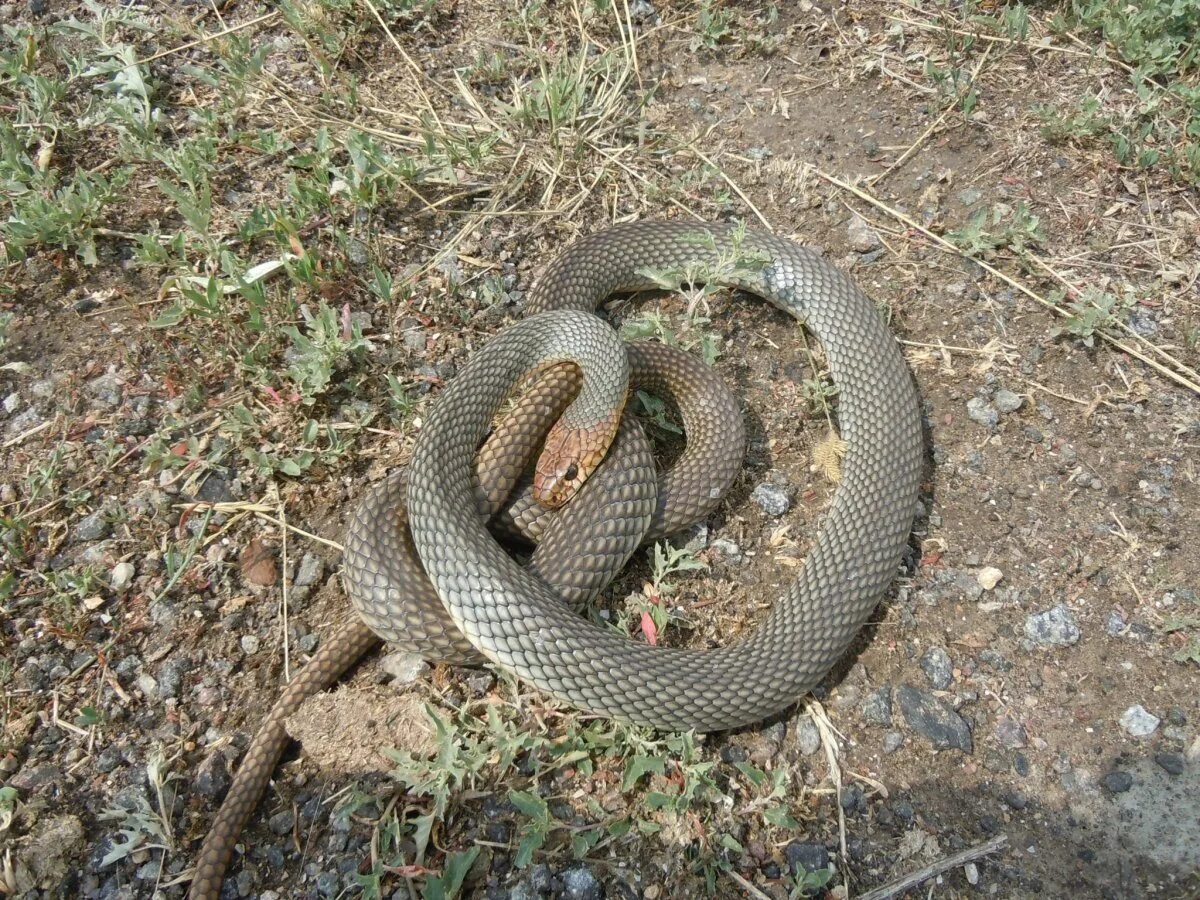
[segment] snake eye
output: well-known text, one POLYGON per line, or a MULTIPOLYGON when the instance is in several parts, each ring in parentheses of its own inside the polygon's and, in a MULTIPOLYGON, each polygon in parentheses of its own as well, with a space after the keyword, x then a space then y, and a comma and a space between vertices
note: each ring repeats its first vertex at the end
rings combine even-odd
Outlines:
POLYGON ((564 478, 568 481, 572 481, 578 476, 578 465, 575 463, 571 463, 567 468, 564 474, 564 478))

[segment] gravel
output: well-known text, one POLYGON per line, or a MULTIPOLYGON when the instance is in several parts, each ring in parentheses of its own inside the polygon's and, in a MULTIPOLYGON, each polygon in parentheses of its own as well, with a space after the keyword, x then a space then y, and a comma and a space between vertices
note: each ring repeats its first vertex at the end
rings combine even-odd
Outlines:
POLYGON ((757 504, 766 514, 773 516, 780 516, 784 514, 791 508, 792 502, 788 492, 780 486, 770 483, 761 483, 752 491, 751 500, 757 504))
POLYGON ((1120 718, 1119 722, 1123 730, 1132 737, 1143 737, 1154 733, 1161 723, 1161 719, 1151 714, 1139 704, 1127 708, 1120 718))
POLYGON ((1024 402, 1024 398, 1017 394, 1007 389, 1000 389, 995 392, 992 402, 998 411, 1003 414, 1010 414, 1020 409, 1024 402))
POLYGON ((1028 735, 1026 729, 1020 722, 1008 717, 1002 717, 996 724, 995 733, 997 742, 1006 749, 1020 749, 1028 745, 1028 735))
POLYGON ((882 749, 885 754, 891 754, 897 751, 904 743, 904 738, 903 734, 897 731, 890 731, 884 737, 883 745, 882 749))
POLYGON ((798 874, 802 872, 813 872, 828 868, 830 864, 830 856, 824 845, 818 843, 793 841, 785 847, 784 855, 792 874, 798 874))
POLYGON ((1165 771, 1169 774, 1175 776, 1181 775, 1184 771, 1185 761, 1181 754, 1170 752, 1161 752, 1156 754, 1154 758, 1156 763, 1165 771))
POLYGON ((958 749, 971 754, 973 747, 971 732, 965 720, 946 702, 921 689, 906 685, 896 689, 896 700, 909 727, 927 739, 936 750, 958 749))
POLYGON ((407 685, 419 679, 429 670, 429 666, 420 655, 413 653, 398 651, 386 654, 380 661, 382 671, 392 678, 396 685, 407 685))
POLYGON ((953 679, 953 672, 951 660, 945 649, 940 647, 930 647, 921 658, 920 666, 932 686, 937 690, 944 690, 948 689, 953 679))
POLYGON ((564 900, 601 900, 604 895, 603 887, 589 868, 585 866, 578 866, 569 869, 562 873, 563 891, 561 895, 564 900))
POLYGON ((878 249, 882 246, 881 241, 877 233, 870 227, 866 221, 859 216, 855 215, 851 218, 847 230, 848 241, 852 249, 860 253, 866 253, 878 249))
POLYGON ((1115 770, 1106 774, 1101 780, 1102 785, 1109 793, 1114 794, 1123 793, 1129 790, 1133 784, 1133 777, 1127 772, 1115 770))
POLYGON ((821 749, 821 737, 818 728, 808 716, 802 716, 796 721, 795 730, 797 746, 801 754, 805 756, 812 756, 821 749))
POLYGON ((1027 617, 1024 628, 1026 636, 1036 644, 1044 646, 1070 646, 1076 644, 1082 635, 1073 613, 1065 606, 1060 604, 1048 610, 1027 617))
POLYGON ((967 401, 966 405, 968 417, 973 421, 989 429, 995 429, 999 422, 999 411, 990 402, 978 397, 974 397, 967 401))
POLYGON ((886 687, 882 687, 868 695, 861 708, 864 719, 869 723, 877 726, 890 728, 893 722, 891 691, 886 687))
POLYGON ((86 516, 78 522, 73 533, 73 537, 76 542, 93 542, 103 540, 111 534, 112 527, 104 509, 99 509, 86 516))

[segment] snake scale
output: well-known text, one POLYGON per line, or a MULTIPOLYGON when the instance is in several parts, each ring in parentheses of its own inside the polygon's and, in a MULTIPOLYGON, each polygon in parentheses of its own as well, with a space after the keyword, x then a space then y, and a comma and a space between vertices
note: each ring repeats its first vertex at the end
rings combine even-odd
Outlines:
MULTIPOLYGON (((548 266, 526 302, 528 315, 481 348, 440 396, 418 436, 406 476, 395 475, 367 494, 351 520, 346 537, 345 576, 348 592, 362 619, 350 620, 322 646, 269 714, 246 755, 200 853, 190 895, 195 900, 216 898, 238 834, 264 790, 286 739, 282 721, 308 696, 333 682, 381 636, 450 661, 491 661, 558 699, 590 712, 663 729, 722 730, 758 722, 796 701, 834 666, 893 580, 913 522, 922 464, 921 420, 916 391, 899 350, 873 303, 840 271, 810 249, 774 235, 716 225, 653 221, 626 224, 582 238, 548 266), (533 370, 572 362, 582 374, 582 386, 559 423, 576 436, 604 425, 614 435, 630 377, 629 359, 615 333, 592 313, 609 294, 659 288, 649 272, 694 272, 698 266, 715 281, 756 294, 805 324, 822 343, 838 393, 839 426, 846 446, 840 483, 815 544, 796 580, 758 628, 732 644, 709 650, 671 649, 635 642, 576 615, 562 601, 562 588, 521 567, 497 545, 479 511, 495 512, 499 503, 481 504, 475 457, 513 387, 533 370), (425 575, 396 582, 395 552, 403 545, 416 550, 425 575), (754 266, 721 266, 720 261, 748 253, 762 262, 754 266)), ((596 571, 618 570, 641 542, 659 510, 637 485, 647 470, 629 458, 609 468, 610 498, 574 518, 554 553, 574 553, 596 571)), ((694 468, 669 486, 677 501, 711 512, 720 496, 694 468)), ((591 490, 591 477, 576 502, 591 490)))

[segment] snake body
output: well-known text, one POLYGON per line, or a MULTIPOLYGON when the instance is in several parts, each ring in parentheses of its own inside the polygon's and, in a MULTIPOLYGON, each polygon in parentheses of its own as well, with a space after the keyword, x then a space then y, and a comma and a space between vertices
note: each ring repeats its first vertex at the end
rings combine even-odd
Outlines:
MULTIPOLYGON (((891 583, 911 527, 921 470, 921 427, 916 393, 900 353, 872 302, 850 280, 812 251, 773 235, 688 223, 648 222, 624 225, 584 238, 549 265, 528 300, 529 318, 511 326, 482 348, 443 392, 416 442, 407 475, 396 474, 365 496, 347 528, 344 574, 348 592, 363 619, 345 623, 287 689, 255 738, 200 853, 190 896, 195 900, 216 898, 238 833, 263 791, 286 738, 281 723, 306 697, 327 686, 379 639, 395 640, 432 658, 463 662, 493 661, 555 697, 587 711, 665 729, 719 730, 757 722, 796 701, 832 668, 891 583), (563 416, 585 426, 618 411, 626 386, 629 362, 613 332, 591 313, 609 294, 660 287, 648 271, 694 271, 706 267, 703 279, 754 292, 807 325, 822 343, 839 393, 838 420, 846 447, 837 494, 800 575, 764 622, 744 639, 714 650, 669 649, 636 643, 573 614, 561 597, 578 599, 601 589, 576 574, 616 572, 652 528, 658 537, 712 511, 722 493, 697 465, 663 479, 667 505, 638 486, 649 477, 643 464, 626 455, 589 479, 577 502, 597 498, 565 512, 569 524, 542 547, 542 561, 526 572, 499 549, 484 523, 507 489, 480 489, 472 461, 514 383, 542 364, 575 363, 584 385, 563 416), (746 253, 758 258, 760 266, 727 265, 746 253), (418 556, 419 566, 398 571, 395 560, 418 556), (591 488, 603 476, 607 494, 591 488)), ((716 393, 696 382, 694 400, 716 393)), ((741 457, 741 431, 727 442, 741 457)), ((508 464, 508 486, 523 463, 508 464)), ((617 449, 630 439, 623 425, 617 449)))

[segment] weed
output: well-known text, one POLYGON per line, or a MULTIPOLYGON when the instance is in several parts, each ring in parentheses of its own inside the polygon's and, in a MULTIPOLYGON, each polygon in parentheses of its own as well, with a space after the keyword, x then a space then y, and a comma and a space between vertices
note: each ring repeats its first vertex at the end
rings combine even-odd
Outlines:
POLYGON ((360 324, 349 317, 349 307, 344 308, 341 316, 322 300, 315 315, 302 307, 306 328, 304 333, 294 326, 284 326, 281 331, 291 339, 292 346, 288 354, 290 363, 288 372, 303 404, 312 405, 328 388, 335 373, 373 347, 362 335, 360 324))
MULTIPOLYGON (((1121 296, 1093 287, 1085 288, 1067 307, 1070 315, 1050 331, 1053 337, 1068 335, 1078 338, 1089 348, 1094 346, 1097 333, 1110 330, 1126 319, 1136 300, 1129 291, 1121 296)), ((1066 296, 1062 291, 1051 292, 1050 299, 1057 305, 1061 305, 1066 296)))
POLYGON ((946 238, 969 255, 990 259, 1000 250, 1008 250, 1020 258, 1031 248, 1044 242, 1045 237, 1038 217, 1032 213, 1024 202, 1019 202, 1013 207, 999 202, 990 209, 979 209, 962 228, 947 233, 946 238))
POLYGON ((691 50, 714 49, 731 35, 734 21, 734 14, 731 10, 720 7, 711 0, 702 0, 697 16, 694 36, 691 41, 691 50))
POLYGON ((154 805, 140 792, 132 801, 132 808, 110 808, 99 815, 100 821, 118 823, 119 836, 112 841, 112 848, 101 858, 100 866, 105 868, 141 850, 159 849, 166 853, 174 851, 174 843, 171 820, 175 796, 172 782, 181 776, 168 770, 175 758, 168 760, 161 747, 156 746, 151 752, 146 765, 147 779, 154 790, 154 805))

